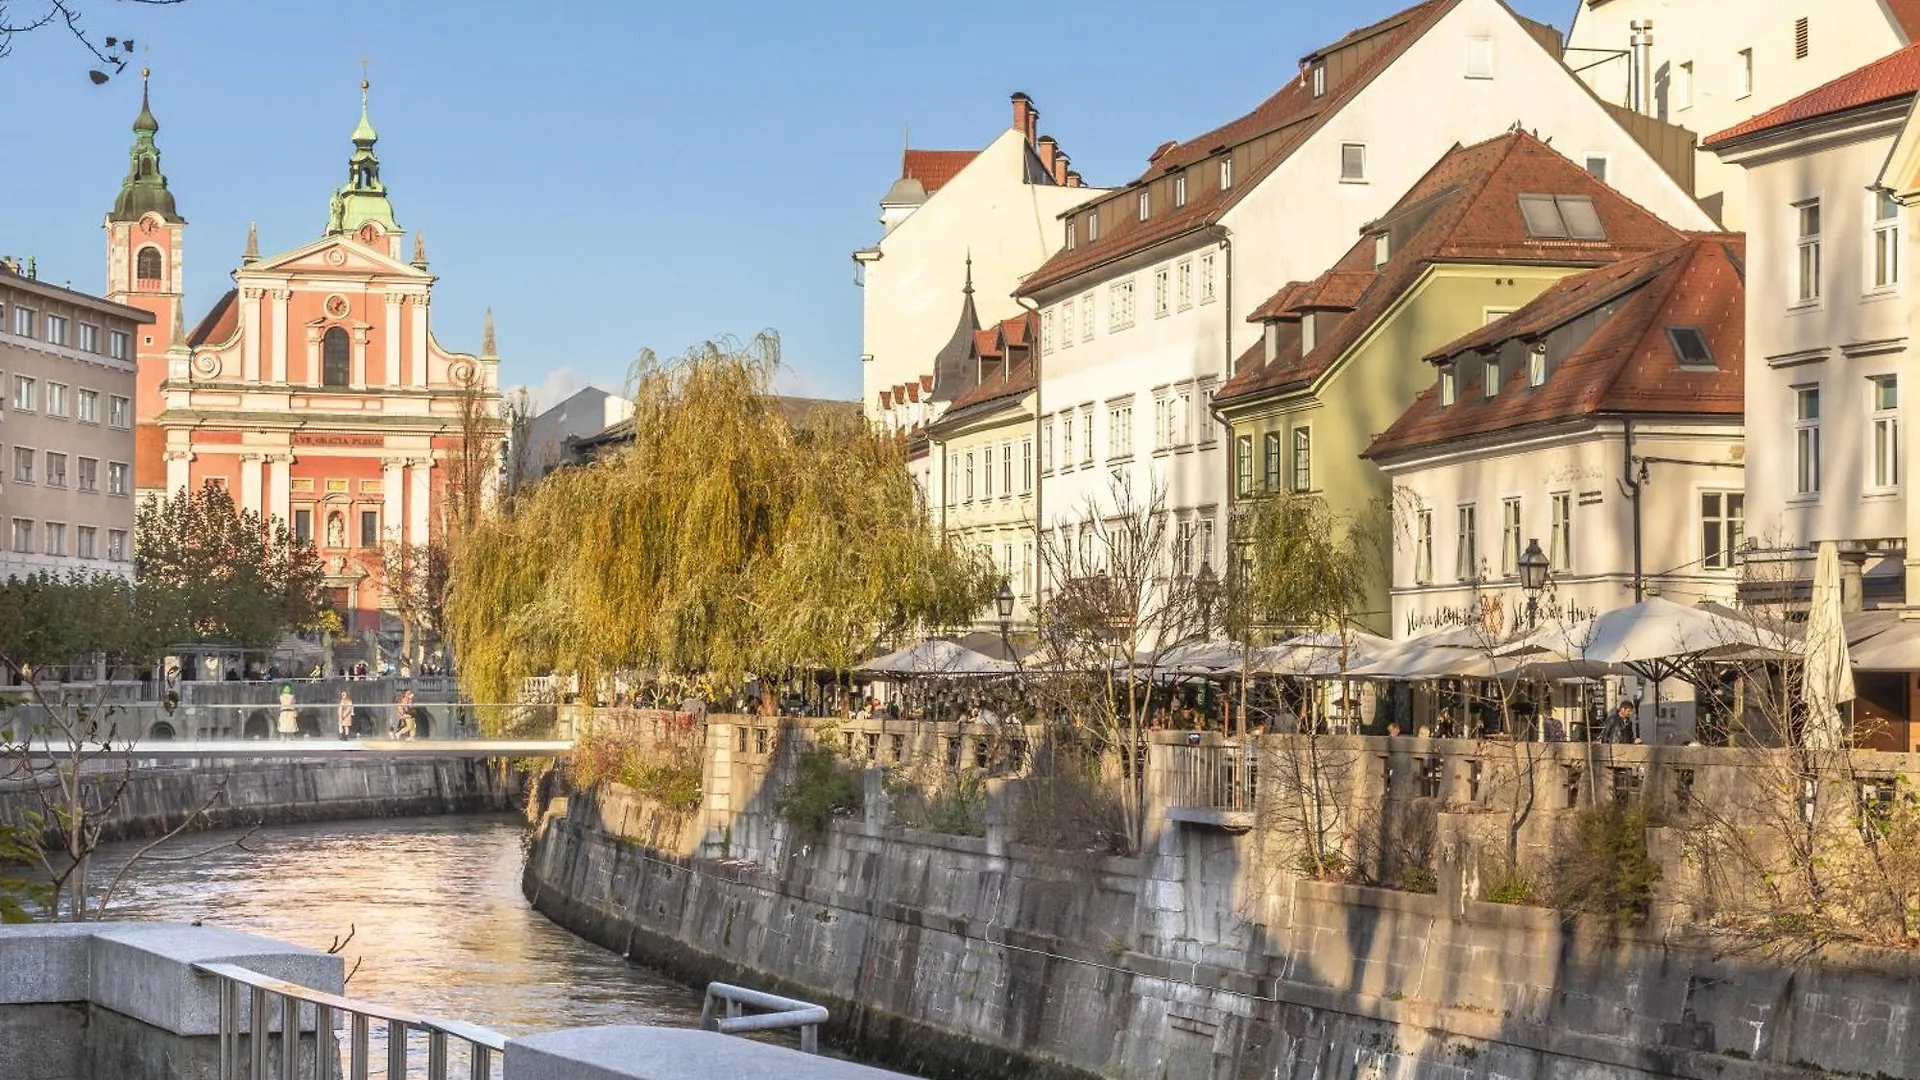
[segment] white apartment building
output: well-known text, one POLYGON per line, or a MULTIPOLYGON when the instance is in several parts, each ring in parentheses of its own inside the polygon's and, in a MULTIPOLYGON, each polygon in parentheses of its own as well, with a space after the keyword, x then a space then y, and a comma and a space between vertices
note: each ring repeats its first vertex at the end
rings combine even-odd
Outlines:
POLYGON ((1041 308, 1040 480, 1046 527, 1067 526, 1114 511, 1117 489, 1135 508, 1151 505, 1159 491, 1174 523, 1173 571, 1223 564, 1229 466, 1226 438, 1209 404, 1212 391, 1231 374, 1232 358, 1253 343, 1246 316, 1290 281, 1312 279, 1350 248, 1363 225, 1381 215, 1453 146, 1483 141, 1521 124, 1570 157, 1605 171, 1609 184, 1682 229, 1711 229, 1712 221, 1687 191, 1561 63, 1558 34, 1521 18, 1497 0, 1429 0, 1306 56, 1299 76, 1251 112, 1208 133, 1155 150, 1146 172, 1126 188, 1094 200, 1059 220, 1061 249, 1020 287, 1041 308))
POLYGON ((524 438, 525 446, 512 448, 509 458, 522 474, 510 478, 513 487, 540 479, 559 466, 574 460, 573 442, 596 435, 633 415, 633 401, 590 385, 579 390, 564 400, 540 412, 526 424, 524 431, 509 434, 524 438))
POLYGON ((938 409, 927 409, 920 397, 930 386, 934 359, 952 331, 956 299, 970 276, 982 325, 991 325, 1023 312, 1011 295, 1021 277, 1045 261, 1062 243, 1054 220, 1062 212, 1101 192, 1085 188, 1053 136, 1039 134, 1039 112, 1026 94, 1012 96, 1013 125, 981 150, 904 150, 900 176, 881 200, 882 237, 873 246, 854 252, 856 280, 863 288, 862 408, 873 422, 900 431, 931 420, 938 409))
POLYGON ((1711 138, 1708 144, 1728 163, 1745 168, 1750 263, 1747 316, 1747 531, 1757 549, 1748 559, 1761 583, 1778 583, 1788 598, 1804 596, 1814 547, 1833 541, 1863 580, 1865 600, 1920 603, 1920 561, 1905 559, 1909 538, 1920 534, 1920 501, 1906 497, 1917 426, 1903 423, 1904 402, 1920 385, 1912 339, 1915 312, 1909 203, 1916 197, 1911 110, 1920 84, 1920 46, 1910 46, 1711 138))
POLYGON ((0 265, 0 578, 41 573, 111 573, 131 577, 132 564, 135 361, 134 334, 153 317, 146 312, 36 280, 10 264, 0 265))
MULTIPOLYGON (((1576 0, 1564 61, 1604 99, 1685 127, 1704 139, 1907 45, 1920 29, 1920 5, 1905 0, 1582 0, 1576 0)), ((1736 167, 1702 146, 1695 159, 1695 192, 1728 229, 1746 228, 1746 183, 1736 167)))

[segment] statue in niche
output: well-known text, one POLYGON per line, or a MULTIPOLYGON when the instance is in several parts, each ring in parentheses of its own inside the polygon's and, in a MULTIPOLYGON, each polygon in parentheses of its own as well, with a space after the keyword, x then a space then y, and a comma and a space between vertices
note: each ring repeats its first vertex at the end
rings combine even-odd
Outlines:
POLYGON ((337 510, 328 515, 326 530, 327 546, 334 548, 341 548, 345 546, 344 516, 337 510))

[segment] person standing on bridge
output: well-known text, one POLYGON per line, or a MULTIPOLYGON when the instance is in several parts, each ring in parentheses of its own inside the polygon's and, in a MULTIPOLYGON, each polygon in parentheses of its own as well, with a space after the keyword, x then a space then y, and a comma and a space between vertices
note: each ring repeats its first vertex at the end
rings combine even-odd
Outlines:
POLYGON ((337 710, 337 720, 340 739, 347 740, 353 737, 354 706, 348 692, 343 690, 340 695, 337 710))
POLYGON ((298 737, 299 732, 298 715, 295 705, 295 699, 290 684, 283 684, 279 697, 280 709, 278 719, 278 734, 281 739, 290 739, 298 737))

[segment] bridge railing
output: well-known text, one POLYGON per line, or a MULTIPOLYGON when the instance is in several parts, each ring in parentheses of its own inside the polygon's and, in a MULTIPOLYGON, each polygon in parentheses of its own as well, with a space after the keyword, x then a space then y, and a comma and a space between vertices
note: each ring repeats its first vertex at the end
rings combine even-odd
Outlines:
POLYGON ((420 1077, 438 1080, 464 1075, 469 1080, 494 1080, 497 1064, 504 1055, 505 1037, 489 1028, 463 1022, 434 1018, 379 1004, 352 999, 266 976, 228 963, 194 963, 196 973, 219 980, 219 1079, 311 1076, 316 1080, 368 1080, 376 1057, 384 1060, 385 1080, 420 1077), (278 1019, 278 1047, 272 1040, 278 1019), (310 1042, 301 1037, 305 1031, 314 1033, 310 1042))
POLYGON ((800 1030, 800 1049, 805 1053, 818 1054, 818 1029, 829 1020, 829 1011, 823 1006, 720 982, 713 982, 708 985, 702 1009, 701 1029, 726 1034, 735 1034, 795 1028, 800 1030), (747 1015, 743 1009, 750 1007, 770 1011, 747 1015), (724 1016, 717 1015, 716 1004, 724 1006, 724 1016))

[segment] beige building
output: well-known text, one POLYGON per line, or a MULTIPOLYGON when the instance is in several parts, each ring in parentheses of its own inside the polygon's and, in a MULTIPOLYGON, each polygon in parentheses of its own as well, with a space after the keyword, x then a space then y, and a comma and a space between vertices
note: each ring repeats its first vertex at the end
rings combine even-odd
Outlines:
POLYGON ((8 264, 0 267, 0 521, 0 578, 38 573, 105 572, 132 575, 134 334, 153 318, 143 311, 44 283, 8 264))

